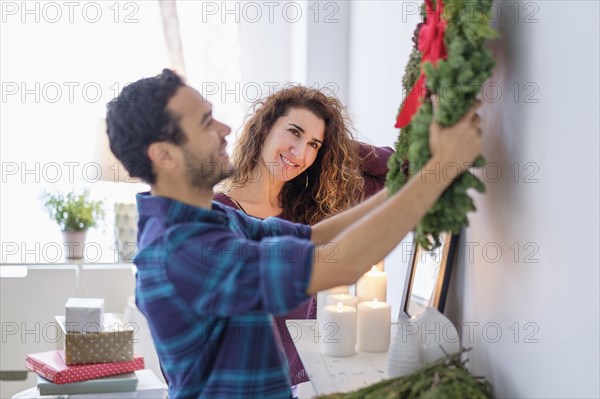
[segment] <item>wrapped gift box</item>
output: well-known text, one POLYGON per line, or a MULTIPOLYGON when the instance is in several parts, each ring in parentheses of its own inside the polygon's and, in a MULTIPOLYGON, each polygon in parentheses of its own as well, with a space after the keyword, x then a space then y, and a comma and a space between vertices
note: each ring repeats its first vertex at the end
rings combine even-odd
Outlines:
POLYGON ((168 399, 167 388, 166 384, 160 382, 152 370, 146 369, 134 371, 138 380, 137 389, 133 392, 115 392, 108 394, 100 394, 96 393, 84 394, 79 394, 69 395, 68 399, 168 399))
POLYGON ((64 384, 59 384, 53 383, 39 375, 37 385, 40 395, 64 395, 100 393, 135 392, 138 382, 136 374, 132 372, 129 373, 72 383, 64 384))
POLYGON ((65 338, 58 340, 58 349, 64 349, 64 359, 67 365, 129 361, 133 359, 134 327, 125 322, 122 315, 108 313, 104 315, 104 324, 102 332, 90 332, 86 333, 67 331, 65 323, 65 317, 61 316, 54 316, 65 338))
POLYGON ((69 298, 65 305, 66 315, 65 313, 67 330, 75 332, 98 332, 104 324, 103 320, 104 310, 104 299, 100 298, 69 298))
POLYGON ((115 375, 133 372, 133 371, 144 369, 144 358, 136 355, 132 361, 106 363, 87 364, 68 366, 63 359, 65 355, 58 350, 44 352, 28 355, 26 362, 27 369, 35 372, 39 375, 56 384, 64 384, 90 380, 115 375))

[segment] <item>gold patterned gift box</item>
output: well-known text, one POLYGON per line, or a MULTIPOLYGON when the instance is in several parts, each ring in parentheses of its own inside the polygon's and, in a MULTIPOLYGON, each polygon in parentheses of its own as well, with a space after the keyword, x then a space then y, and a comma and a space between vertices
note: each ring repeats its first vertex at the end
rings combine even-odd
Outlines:
POLYGON ((64 316, 54 316, 62 334, 61 338, 57 340, 58 345, 58 349, 64 349, 64 360, 67 365, 129 361, 133 360, 134 327, 128 323, 126 323, 122 315, 118 314, 106 313, 104 316, 104 325, 102 331, 89 331, 85 333, 70 331, 67 329, 64 316))

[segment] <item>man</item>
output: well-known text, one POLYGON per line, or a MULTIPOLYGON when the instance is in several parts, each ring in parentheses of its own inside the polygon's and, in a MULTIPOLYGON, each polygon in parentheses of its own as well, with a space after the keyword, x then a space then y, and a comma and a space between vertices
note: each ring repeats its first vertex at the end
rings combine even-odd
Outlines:
MULTIPOLYGON (((119 97, 109 103, 107 115, 108 131, 111 149, 132 176, 141 178, 150 184, 151 192, 138 194, 139 224, 139 250, 135 260, 137 271, 136 304, 147 317, 163 369, 169 382, 169 398, 290 398, 290 385, 286 362, 278 347, 278 337, 274 335, 271 314, 285 314, 318 291, 344 284, 352 284, 375 263, 386 256, 416 224, 451 182, 432 172, 418 174, 399 192, 387 199, 385 190, 357 207, 310 227, 272 218, 262 221, 213 202, 213 186, 233 172, 228 158, 225 138, 232 129, 213 118, 211 105, 172 71, 164 70, 159 76, 140 80, 125 87, 119 97)), ((480 133, 474 107, 457 125, 447 129, 432 124, 430 131, 432 157, 425 170, 444 170, 447 164, 469 165, 480 152, 480 133)))

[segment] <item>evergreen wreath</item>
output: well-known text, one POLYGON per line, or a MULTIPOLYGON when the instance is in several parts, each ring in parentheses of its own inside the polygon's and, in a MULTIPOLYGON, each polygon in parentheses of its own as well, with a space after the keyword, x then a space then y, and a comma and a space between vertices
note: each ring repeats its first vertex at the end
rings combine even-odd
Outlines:
MULTIPOLYGON (((482 86, 491 74, 494 63, 491 53, 485 47, 485 40, 497 37, 497 32, 488 25, 492 0, 436 0, 427 0, 420 11, 425 21, 417 26, 413 39, 414 45, 403 78, 404 93, 408 93, 401 105, 396 126, 401 128, 395 151, 388 163, 389 169, 386 184, 390 195, 397 191, 416 173, 424 166, 431 157, 429 146, 429 127, 433 118, 431 96, 436 95, 438 99, 435 121, 445 127, 453 125, 469 110, 482 86)), ((416 242, 428 251, 441 245, 440 234, 446 232, 459 233, 463 226, 468 226, 467 212, 477 210, 467 191, 471 187, 480 192, 485 192, 484 184, 469 171, 465 171, 445 191, 416 227, 415 236, 416 242)), ((451 178, 453 170, 435 170, 440 178, 451 178)), ((474 163, 474 167, 481 167, 486 163, 481 155, 474 163)))

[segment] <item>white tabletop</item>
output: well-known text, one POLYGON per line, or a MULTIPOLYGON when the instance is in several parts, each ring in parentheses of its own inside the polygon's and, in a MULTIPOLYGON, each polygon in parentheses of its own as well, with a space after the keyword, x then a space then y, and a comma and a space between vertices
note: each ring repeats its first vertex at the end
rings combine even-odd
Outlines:
MULTIPOLYGON (((286 324, 310 380, 317 395, 329 394, 336 392, 350 392, 371 385, 388 377, 387 370, 387 352, 377 353, 356 352, 354 355, 346 357, 333 357, 321 354, 319 348, 319 338, 316 320, 287 320, 286 324)), ((391 342, 393 342, 397 329, 397 324, 393 323, 391 327, 391 342)))

